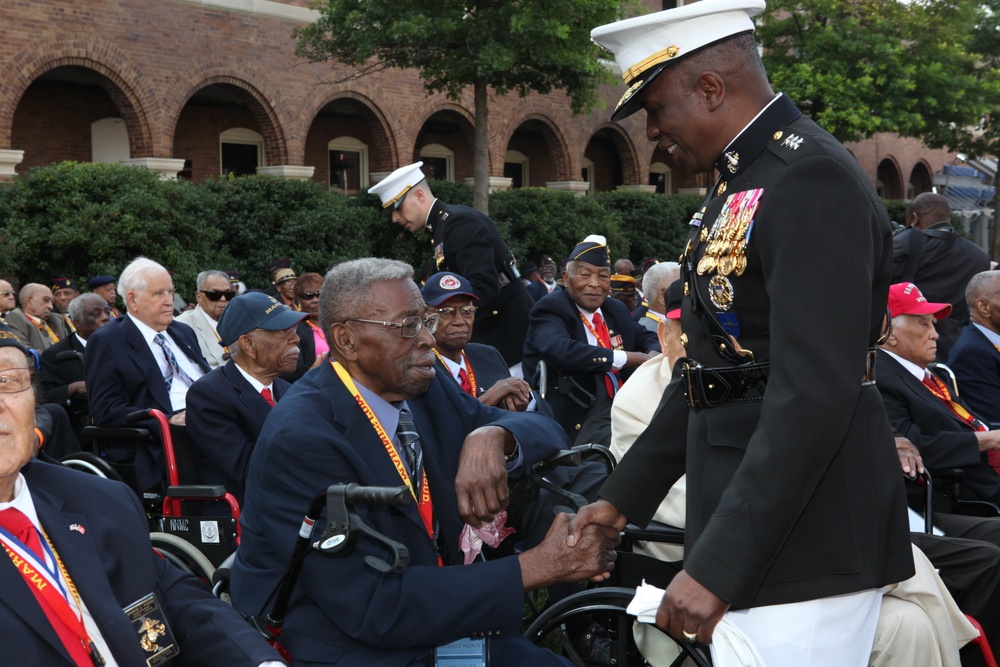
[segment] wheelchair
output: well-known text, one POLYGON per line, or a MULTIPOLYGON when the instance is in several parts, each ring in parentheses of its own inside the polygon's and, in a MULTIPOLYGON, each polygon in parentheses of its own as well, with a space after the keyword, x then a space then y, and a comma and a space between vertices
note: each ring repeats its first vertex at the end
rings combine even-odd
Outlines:
POLYGON ((169 419, 162 411, 150 409, 130 413, 126 419, 130 427, 84 427, 83 434, 92 444, 94 451, 73 454, 63 458, 64 464, 90 473, 124 481, 139 495, 147 512, 150 528, 150 537, 155 549, 176 565, 208 582, 216 569, 238 547, 240 508, 234 497, 222 486, 188 483, 197 479, 193 453, 178 445, 171 435, 169 419), (166 463, 166 486, 162 493, 142 493, 136 487, 134 470, 128 461, 114 460, 108 453, 107 448, 128 451, 143 446, 163 447, 166 463), (134 426, 153 418, 157 426, 156 430, 134 426), (226 508, 222 513, 216 510, 220 507, 226 508), (217 512, 207 515, 203 511, 217 512))
MULTIPOLYGON (((527 606, 530 610, 523 636, 570 660, 577 667, 613 665, 617 667, 639 667, 648 664, 640 651, 633 634, 634 617, 628 614, 627 607, 643 580, 664 588, 679 570, 678 566, 632 551, 639 540, 683 545, 684 530, 655 522, 644 530, 631 523, 624 529, 614 571, 608 581, 573 594, 538 611, 529 599, 527 606)), ((616 464, 615 456, 602 445, 587 444, 572 448, 534 466, 529 478, 531 483, 564 499, 567 511, 573 511, 587 503, 585 499, 550 482, 546 475, 557 467, 577 465, 585 458, 597 458, 607 466, 609 474, 616 464)), ((676 648, 671 667, 689 666, 708 667, 712 664, 708 648, 664 634, 664 643, 672 642, 676 648)))
MULTIPOLYGON (((350 554, 357 540, 362 537, 380 542, 391 555, 388 561, 370 555, 365 558, 366 564, 382 573, 397 573, 409 566, 409 552, 406 546, 383 535, 366 524, 353 509, 359 504, 372 505, 405 506, 413 500, 408 486, 392 487, 362 486, 355 483, 332 485, 315 496, 305 514, 285 572, 258 613, 246 619, 290 664, 293 659, 279 641, 289 603, 305 559, 314 552, 333 557, 350 554), (326 523, 319 538, 314 540, 315 526, 325 508, 326 523)), ((212 579, 214 595, 227 602, 230 569, 235 558, 235 552, 215 571, 212 579)))

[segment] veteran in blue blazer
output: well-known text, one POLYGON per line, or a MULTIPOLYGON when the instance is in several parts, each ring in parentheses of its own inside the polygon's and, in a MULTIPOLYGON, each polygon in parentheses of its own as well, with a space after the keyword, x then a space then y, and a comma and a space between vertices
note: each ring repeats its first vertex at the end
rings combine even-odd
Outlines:
MULTIPOLYGON (((196 336, 191 328, 173 320, 173 284, 166 269, 149 259, 139 258, 128 265, 119 278, 118 286, 129 312, 113 320, 89 337, 85 356, 85 372, 92 416, 97 426, 125 427, 127 415, 136 411, 155 408, 171 416, 171 424, 183 425, 187 391, 191 384, 211 369, 200 352, 196 336)), ((162 447, 144 446, 136 451, 135 470, 139 491, 153 487, 164 477, 165 463, 162 447)), ((142 424, 155 430, 155 422, 142 424)))
POLYGON ((150 655, 141 645, 138 629, 123 610, 153 593, 180 652, 171 665, 228 665, 277 667, 280 657, 231 608, 214 597, 202 582, 184 573, 153 551, 149 536, 147 518, 137 496, 124 485, 35 459, 34 398, 25 350, 10 338, 0 340, 0 373, 4 381, 0 396, 5 426, 0 435, 0 527, 0 540, 13 556, 0 556, 0 641, 4 664, 55 667, 95 663, 96 654, 121 666, 145 664, 150 655), (71 613, 83 622, 74 626, 63 620, 71 613), (36 564, 33 575, 22 568, 21 564, 36 564), (45 585, 37 595, 31 585, 40 581, 45 585))
POLYGON ((235 298, 220 318, 218 331, 221 341, 231 352, 232 358, 223 366, 213 370, 195 383, 188 392, 187 425, 189 437, 198 455, 199 482, 209 484, 221 484, 242 504, 250 456, 266 417, 292 385, 278 376, 295 368, 299 355, 296 327, 308 314, 290 309, 265 293, 248 293, 235 298))
POLYGON ((961 396, 975 414, 995 428, 1000 426, 1000 271, 986 271, 973 276, 966 288, 966 300, 969 310, 970 323, 965 325, 949 355, 947 362, 956 375, 961 396))
POLYGON ((369 258, 340 264, 328 274, 322 290, 321 321, 331 340, 332 359, 299 379, 268 417, 251 458, 241 544, 232 573, 233 603, 242 612, 254 615, 267 608, 268 595, 283 574, 305 510, 314 496, 336 481, 385 486, 409 485, 419 502, 400 508, 358 506, 358 512, 372 528, 409 547, 410 566, 399 574, 380 574, 365 563, 365 556, 385 557, 384 548, 362 536, 346 558, 307 554, 286 617, 282 639, 297 664, 391 666, 431 665, 435 647, 468 637, 486 643, 492 667, 568 664, 519 635, 525 590, 558 581, 588 579, 607 570, 617 535, 592 533, 590 543, 566 548, 566 516, 557 517, 546 543, 515 556, 465 565, 459 539, 465 524, 489 521, 507 504, 506 478, 568 444, 557 425, 540 415, 488 408, 434 372, 433 335, 439 316, 428 315, 409 266, 399 261, 369 258))

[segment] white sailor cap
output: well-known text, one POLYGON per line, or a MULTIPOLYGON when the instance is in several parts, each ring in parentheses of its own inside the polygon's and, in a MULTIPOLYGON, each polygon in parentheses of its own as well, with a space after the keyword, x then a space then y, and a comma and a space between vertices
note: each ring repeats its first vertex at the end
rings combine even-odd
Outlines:
POLYGON ((689 5, 624 20, 592 29, 591 38, 598 46, 614 55, 628 88, 613 113, 612 120, 619 120, 632 114, 640 108, 639 92, 668 65, 731 36, 754 31, 753 17, 765 10, 765 0, 700 0, 689 5))
POLYGON ((425 176, 421 170, 423 162, 421 161, 397 169, 367 191, 380 197, 383 209, 393 206, 393 210, 398 208, 404 195, 415 185, 424 180, 425 176))

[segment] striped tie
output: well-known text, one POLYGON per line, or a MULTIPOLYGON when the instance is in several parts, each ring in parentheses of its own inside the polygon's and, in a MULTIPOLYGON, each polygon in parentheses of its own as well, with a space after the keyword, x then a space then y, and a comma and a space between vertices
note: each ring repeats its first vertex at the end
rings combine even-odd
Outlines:
POLYGON ((411 415, 408 410, 402 408, 400 412, 396 435, 403 450, 408 466, 410 474, 414 481, 414 487, 419 485, 422 457, 422 452, 417 431, 411 415))
POLYGON ((172 381, 175 376, 179 378, 189 386, 193 384, 193 380, 180 368, 176 357, 167 342, 163 332, 155 334, 154 342, 160 346, 168 364, 168 372, 164 379, 168 393, 172 386, 172 381))

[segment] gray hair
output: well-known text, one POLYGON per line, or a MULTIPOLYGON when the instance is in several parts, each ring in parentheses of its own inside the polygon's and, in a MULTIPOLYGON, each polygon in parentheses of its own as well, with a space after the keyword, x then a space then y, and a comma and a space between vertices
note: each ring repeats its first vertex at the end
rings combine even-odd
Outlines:
POLYGON ((124 269, 119 277, 117 288, 118 294, 124 299, 129 291, 139 292, 147 288, 146 274, 155 270, 166 271, 165 267, 154 261, 145 257, 141 256, 135 259, 124 269))
POLYGON ((208 270, 198 273, 196 280, 196 286, 197 290, 201 291, 205 288, 209 278, 220 278, 229 283, 229 276, 225 272, 218 270, 208 270))
POLYGON ((370 304, 369 293, 372 283, 383 281, 412 279, 414 274, 412 266, 397 260, 369 257, 342 263, 336 266, 327 273, 321 290, 321 298, 319 316, 321 328, 328 333, 332 325, 347 318, 357 316, 363 307, 370 304))
POLYGON ((965 296, 966 301, 970 310, 974 310, 976 300, 982 297, 985 293, 989 292, 993 282, 1000 276, 1000 271, 985 271, 974 275, 970 280, 966 287, 965 296))
POLYGON ((680 266, 677 262, 659 262, 648 269, 643 276, 642 281, 643 291, 646 296, 648 301, 652 298, 656 298, 655 295, 662 296, 662 292, 673 282, 679 278, 680 266))
POLYGON ((85 293, 75 298, 68 304, 67 313, 71 320, 81 320, 83 312, 90 302, 99 302, 102 307, 106 307, 107 303, 105 299, 99 295, 94 293, 85 293))

